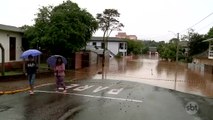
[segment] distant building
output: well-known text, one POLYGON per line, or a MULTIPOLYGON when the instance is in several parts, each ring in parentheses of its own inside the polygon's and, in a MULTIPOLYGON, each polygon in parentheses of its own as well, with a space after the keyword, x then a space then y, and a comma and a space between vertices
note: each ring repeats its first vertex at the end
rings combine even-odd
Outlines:
MULTIPOLYGON (((112 57, 119 54, 122 56, 126 56, 127 54, 127 44, 125 40, 119 38, 113 37, 109 37, 108 39, 107 48, 110 55, 112 57)), ((90 41, 87 44, 87 49, 96 49, 97 53, 101 54, 103 53, 103 49, 104 45, 103 38, 101 37, 92 37, 90 41)))
POLYGON ((117 33, 116 38, 120 38, 133 40, 137 40, 137 36, 135 35, 127 35, 126 32, 118 32, 118 35, 117 33))
POLYGON ((137 36, 135 35, 128 35, 127 38, 133 40, 137 40, 137 36))
POLYGON ((127 38, 127 36, 126 32, 118 32, 118 35, 117 33, 116 38, 124 38, 122 39, 127 38))
POLYGON ((149 54, 150 55, 158 55, 157 48, 158 47, 149 47, 149 52, 148 50, 149 54))

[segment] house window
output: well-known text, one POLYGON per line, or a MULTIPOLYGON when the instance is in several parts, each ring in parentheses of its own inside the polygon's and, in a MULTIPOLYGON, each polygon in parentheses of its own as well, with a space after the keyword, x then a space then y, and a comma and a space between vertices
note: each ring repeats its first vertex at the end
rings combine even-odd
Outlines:
POLYGON ((10 60, 15 60, 16 58, 16 38, 14 37, 10 37, 9 40, 10 43, 9 44, 10 56, 10 60))
POLYGON ((124 47, 123 43, 119 43, 119 49, 124 49, 124 47))
POLYGON ((101 45, 101 49, 102 47, 104 50, 104 45, 105 45, 102 41, 101 45))
POLYGON ((95 46, 98 44, 95 42, 93 42, 92 45, 95 46))

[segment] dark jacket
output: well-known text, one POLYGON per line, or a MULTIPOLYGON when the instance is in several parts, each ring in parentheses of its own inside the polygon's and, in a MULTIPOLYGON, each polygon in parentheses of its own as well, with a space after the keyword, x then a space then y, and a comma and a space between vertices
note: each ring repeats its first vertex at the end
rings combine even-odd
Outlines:
POLYGON ((34 61, 29 61, 27 62, 25 68, 26 66, 26 73, 29 74, 35 74, 38 68, 36 62, 34 61))

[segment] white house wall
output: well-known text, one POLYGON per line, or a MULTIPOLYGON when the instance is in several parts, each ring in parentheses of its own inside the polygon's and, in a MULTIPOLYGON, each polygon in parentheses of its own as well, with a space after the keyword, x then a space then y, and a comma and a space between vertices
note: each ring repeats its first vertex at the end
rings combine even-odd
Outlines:
MULTIPOLYGON (((23 59, 20 59, 20 55, 22 54, 21 45, 22 47, 22 35, 18 33, 13 32, 9 32, 0 30, 0 42, 4 48, 5 50, 5 62, 14 62, 14 61, 10 61, 10 57, 9 59, 10 55, 9 42, 9 38, 11 37, 15 37, 16 39, 16 59, 15 61, 20 61, 23 59)), ((1 56, 2 56, 1 50, 0 52, 0 61, 2 60, 1 56)))
MULTIPOLYGON (((116 55, 120 52, 125 53, 123 54, 125 57, 127 50, 127 48, 125 48, 126 43, 124 42, 108 42, 107 49, 108 47, 108 51, 109 50, 115 55, 116 55), (119 49, 119 45, 120 43, 124 43, 124 49, 119 49)), ((87 45, 92 46, 93 46, 93 42, 97 43, 96 44, 96 47, 97 45, 100 49, 102 42, 101 40, 101 42, 97 41, 91 41, 87 43, 87 45)))
POLYGON ((118 49, 119 45, 119 42, 108 42, 108 49, 116 55, 117 55, 119 51, 118 52, 119 47, 118 49))
MULTIPOLYGON (((95 40, 96 46, 101 46, 101 43, 103 42, 96 42, 95 40)), ((92 47, 93 43, 94 42, 88 42, 87 45, 91 45, 92 47)))

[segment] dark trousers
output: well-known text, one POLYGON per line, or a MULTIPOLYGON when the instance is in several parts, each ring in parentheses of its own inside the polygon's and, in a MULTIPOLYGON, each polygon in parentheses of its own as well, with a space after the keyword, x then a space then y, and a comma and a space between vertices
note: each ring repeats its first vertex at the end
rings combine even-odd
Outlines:
POLYGON ((60 76, 56 76, 56 86, 58 91, 59 89, 59 87, 63 87, 65 91, 66 87, 64 81, 64 77, 60 76))

